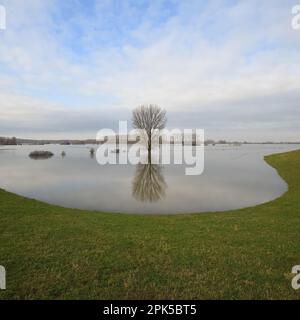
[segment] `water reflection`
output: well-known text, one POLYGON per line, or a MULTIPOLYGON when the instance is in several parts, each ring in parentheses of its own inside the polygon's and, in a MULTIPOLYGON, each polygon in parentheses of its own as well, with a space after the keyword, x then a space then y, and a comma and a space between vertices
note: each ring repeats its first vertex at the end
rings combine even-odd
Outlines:
MULTIPOLYGON (((185 176, 185 166, 177 165, 166 165, 161 168, 154 164, 148 166, 144 165, 135 166, 129 165, 99 165, 98 162, 90 159, 90 148, 97 149, 96 145, 72 146, 48 145, 46 149, 55 155, 50 159, 43 161, 32 160, 28 157, 29 153, 36 150, 37 146, 30 146, 0 147, 0 188, 31 198, 66 207, 100 211, 105 212, 118 212, 154 214, 191 213, 231 210, 260 204, 271 200, 283 194, 287 189, 287 185, 278 175, 275 169, 269 166, 263 159, 264 155, 298 149, 300 145, 244 145, 240 147, 218 146, 205 148, 205 172, 200 176, 185 176), (63 151, 67 154, 62 162, 61 154, 63 151)), ((122 148, 120 154, 111 155, 118 156, 124 155, 122 148)))
POLYGON ((155 165, 150 163, 148 164, 141 164, 137 165, 135 174, 132 185, 132 194, 134 198, 140 201, 145 202, 156 202, 165 198, 167 185, 165 181, 164 177, 162 173, 162 167, 159 165, 155 165))

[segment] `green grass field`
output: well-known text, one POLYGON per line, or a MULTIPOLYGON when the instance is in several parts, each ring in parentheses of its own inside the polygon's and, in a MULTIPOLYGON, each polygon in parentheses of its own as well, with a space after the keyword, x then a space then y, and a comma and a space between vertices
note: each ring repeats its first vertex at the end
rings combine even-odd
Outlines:
POLYGON ((289 191, 282 197, 267 204, 245 209, 221 213, 163 216, 154 216, 99 213, 61 208, 25 198, 0 190, 0 264, 7 268, 7 290, 0 292, 0 299, 300 299, 300 290, 296 291, 291 288, 291 268, 300 263, 300 150, 266 157, 266 161, 275 168, 289 185, 289 191))

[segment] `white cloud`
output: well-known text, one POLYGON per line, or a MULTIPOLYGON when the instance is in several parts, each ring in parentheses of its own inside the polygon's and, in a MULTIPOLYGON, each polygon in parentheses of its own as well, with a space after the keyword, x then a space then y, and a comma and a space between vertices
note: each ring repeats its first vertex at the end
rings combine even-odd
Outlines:
POLYGON ((283 140, 300 140, 299 127, 300 123, 299 114, 295 101, 299 98, 300 80, 299 32, 291 29, 290 25, 292 1, 241 1, 226 7, 222 1, 211 1, 205 5, 200 1, 173 1, 174 5, 164 8, 163 1, 155 1, 146 9, 142 11, 126 1, 122 1, 122 10, 119 14, 113 9, 111 1, 97 1, 93 15, 84 13, 79 1, 59 2, 31 0, 25 2, 10 0, 6 5, 10 16, 7 31, 1 35, 0 56, 0 121, 5 121, 1 133, 17 131, 22 135, 32 134, 53 133, 49 125, 49 119, 55 119, 55 115, 63 113, 66 124, 64 134, 91 135, 96 125, 92 113, 108 121, 99 121, 99 126, 111 126, 114 120, 130 116, 130 109, 141 103, 157 103, 168 110, 171 125, 184 127, 197 126, 207 128, 211 135, 221 135, 227 137, 262 140, 266 137, 283 140), (28 125, 20 131, 17 126, 23 117, 28 125), (70 15, 61 9, 65 6, 75 8, 70 15), (120 30, 110 30, 114 22, 120 30), (168 13, 174 7, 174 12, 168 13))

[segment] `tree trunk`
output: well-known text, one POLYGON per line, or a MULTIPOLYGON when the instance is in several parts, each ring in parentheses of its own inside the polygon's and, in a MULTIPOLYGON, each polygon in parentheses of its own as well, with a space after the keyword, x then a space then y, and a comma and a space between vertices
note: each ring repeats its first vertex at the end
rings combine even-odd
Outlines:
POLYGON ((152 141, 151 132, 148 136, 148 163, 151 164, 151 151, 152 147, 151 143, 152 141))

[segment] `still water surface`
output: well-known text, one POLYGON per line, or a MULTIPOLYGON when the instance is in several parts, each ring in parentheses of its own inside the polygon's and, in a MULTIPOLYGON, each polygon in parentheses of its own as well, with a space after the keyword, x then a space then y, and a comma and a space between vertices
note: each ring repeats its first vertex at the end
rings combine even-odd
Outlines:
POLYGON ((239 147, 225 146, 211 146, 205 147, 205 166, 204 173, 199 176, 185 176, 185 165, 165 165, 161 166, 153 165, 109 165, 101 166, 90 154, 89 149, 93 146, 74 146, 49 145, 45 146, 22 146, 0 147, 0 188, 28 197, 59 205, 66 207, 113 212, 147 213, 158 214, 206 212, 230 210, 254 205, 267 202, 280 196, 287 190, 287 186, 274 169, 266 164, 263 160, 264 155, 298 149, 300 145, 244 145, 239 147), (35 150, 48 150, 54 153, 53 158, 42 160, 34 160, 28 156, 30 152, 35 150), (64 150, 65 156, 61 155, 64 150))

